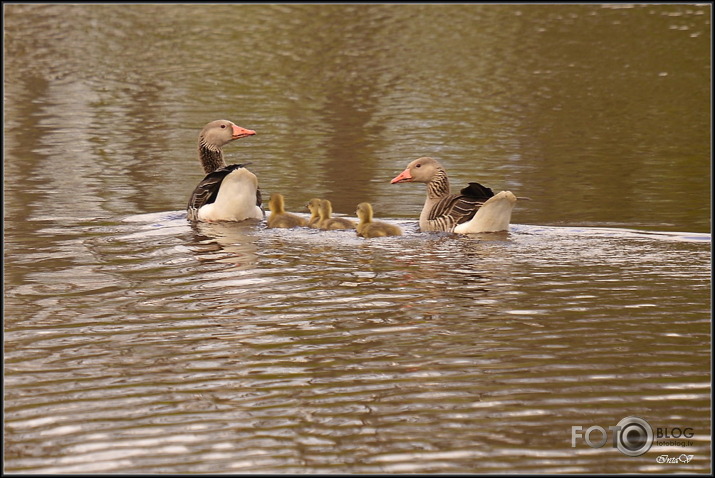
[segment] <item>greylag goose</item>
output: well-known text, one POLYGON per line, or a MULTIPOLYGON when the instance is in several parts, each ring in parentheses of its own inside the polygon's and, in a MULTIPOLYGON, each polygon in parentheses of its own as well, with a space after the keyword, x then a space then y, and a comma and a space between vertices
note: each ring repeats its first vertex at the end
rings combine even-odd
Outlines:
POLYGON ((254 131, 243 128, 227 120, 217 120, 207 124, 199 134, 198 145, 199 159, 206 175, 193 191, 187 206, 187 219, 194 221, 242 221, 248 219, 263 219, 265 214, 261 206, 262 200, 256 176, 245 168, 245 164, 225 165, 222 147, 233 140, 256 134, 254 131))
POLYGON ((311 212, 311 216, 308 220, 308 227, 315 228, 319 228, 320 218, 320 203, 322 200, 318 198, 313 198, 307 203, 306 207, 311 212))
POLYGON ((378 221, 373 221, 373 209, 370 203, 365 202, 358 204, 356 214, 360 221, 357 227, 357 235, 368 238, 379 237, 402 235, 402 230, 398 226, 378 221))
POLYGON ((308 225, 306 219, 295 214, 286 212, 284 208, 284 198, 282 194, 276 193, 272 193, 269 199, 269 207, 271 214, 267 221, 267 227, 272 228, 289 228, 308 225))
POLYGON ((518 198, 509 191, 503 191, 495 195, 492 190, 477 183, 470 183, 457 194, 451 194, 447 174, 443 166, 436 159, 424 157, 412 161, 403 172, 391 180, 391 184, 406 182, 419 182, 427 184, 427 197, 420 215, 419 224, 421 231, 444 231, 464 234, 486 232, 508 231, 512 210, 518 198))
POLYGON ((356 224, 351 220, 340 217, 332 217, 332 203, 326 199, 320 201, 319 209, 320 219, 319 228, 327 230, 352 229, 356 229, 356 224))

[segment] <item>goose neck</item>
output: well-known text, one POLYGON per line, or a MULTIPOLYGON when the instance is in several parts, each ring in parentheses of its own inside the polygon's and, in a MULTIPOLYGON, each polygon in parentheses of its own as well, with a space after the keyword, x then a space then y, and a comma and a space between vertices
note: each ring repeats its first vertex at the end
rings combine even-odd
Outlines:
POLYGON ((447 175, 445 171, 441 169, 439 169, 432 180, 427 184, 428 196, 431 199, 437 199, 448 195, 450 191, 449 182, 447 175))
POLYGON ((206 174, 208 174, 226 166, 223 156, 222 148, 213 147, 204 143, 200 142, 198 147, 199 153, 199 159, 206 174))

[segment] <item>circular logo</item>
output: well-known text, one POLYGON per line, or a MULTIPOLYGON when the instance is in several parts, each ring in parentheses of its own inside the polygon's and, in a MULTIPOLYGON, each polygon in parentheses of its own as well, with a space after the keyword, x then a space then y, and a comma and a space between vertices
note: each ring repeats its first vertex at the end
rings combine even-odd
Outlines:
POLYGON ((651 426, 643 419, 631 416, 625 418, 618 422, 616 430, 616 445, 619 451, 628 456, 639 456, 645 453, 651 448, 653 441, 653 432, 651 426))

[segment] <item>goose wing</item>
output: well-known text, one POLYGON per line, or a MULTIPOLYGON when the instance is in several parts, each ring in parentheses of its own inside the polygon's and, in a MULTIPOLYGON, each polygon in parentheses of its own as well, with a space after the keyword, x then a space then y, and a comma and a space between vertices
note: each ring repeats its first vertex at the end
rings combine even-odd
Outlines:
POLYGON ((436 203, 430 212, 428 220, 434 220, 440 217, 451 217, 456 225, 468 221, 475 215, 477 211, 490 197, 494 196, 493 190, 478 183, 473 182, 461 190, 459 194, 446 196, 436 203))
MULTIPOLYGON (((234 170, 245 167, 247 163, 245 164, 233 164, 217 170, 206 175, 202 181, 195 188, 189 200, 187 207, 188 211, 198 211, 202 206, 215 202, 217 196, 221 185, 226 176, 234 170)), ((261 207, 262 203, 262 199, 260 189, 256 191, 256 205, 261 207)))

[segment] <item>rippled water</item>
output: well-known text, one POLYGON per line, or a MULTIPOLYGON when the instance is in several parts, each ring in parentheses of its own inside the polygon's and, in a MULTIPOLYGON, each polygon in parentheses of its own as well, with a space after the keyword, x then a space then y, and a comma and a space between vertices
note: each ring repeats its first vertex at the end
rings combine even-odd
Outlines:
POLYGON ((60 6, 6 5, 4 339, 5 471, 41 473, 474 473, 539 472, 578 473, 711 472, 711 288, 709 94, 710 7, 689 5, 613 6, 456 6, 422 5, 60 6), (380 218, 403 226, 405 236, 365 240, 348 231, 273 230, 260 223, 189 225, 182 209, 201 173, 195 156, 196 133, 209 119, 228 118, 259 133, 225 148, 229 160, 250 160, 266 196, 280 190, 292 212, 313 196, 332 198, 337 214, 350 215, 359 201, 371 200, 380 218), (510 232, 467 236, 418 233, 416 223, 424 193, 422 186, 388 184, 409 160, 427 153, 445 161, 455 188, 471 179, 533 199, 517 203, 510 232), (689 443, 657 440, 646 454, 632 458, 611 447, 572 446, 572 427, 613 426, 627 416, 644 417, 654 428, 693 429, 689 443), (662 463, 663 456, 694 455, 689 463, 662 463))

